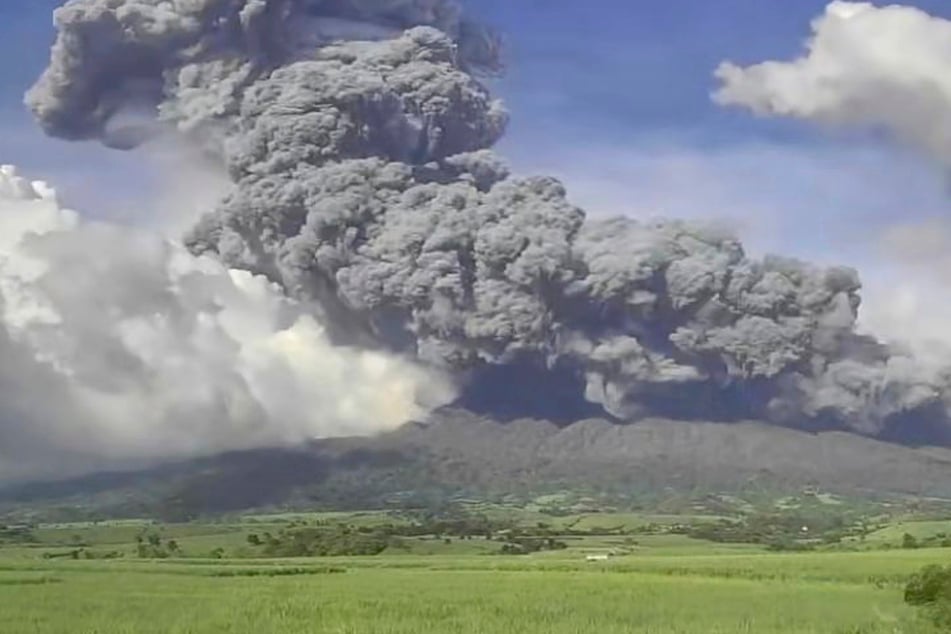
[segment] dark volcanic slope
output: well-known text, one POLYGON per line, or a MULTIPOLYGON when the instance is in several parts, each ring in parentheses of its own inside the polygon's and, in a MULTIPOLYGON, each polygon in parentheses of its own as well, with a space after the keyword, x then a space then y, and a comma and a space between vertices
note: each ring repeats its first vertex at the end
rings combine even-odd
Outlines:
MULTIPOLYGON (((564 428, 542 421, 520 420, 504 426, 460 412, 447 412, 436 417, 428 426, 409 426, 395 433, 358 444, 365 449, 402 453, 411 463, 425 462, 433 471, 434 480, 454 485, 504 488, 560 483, 611 487, 628 482, 640 488, 666 486, 682 489, 736 490, 752 481, 794 487, 812 484, 844 492, 884 492, 951 497, 951 449, 912 449, 842 432, 812 434, 755 423, 721 424, 648 420, 632 425, 619 425, 593 418, 564 428)), ((338 450, 352 441, 336 441, 321 448, 338 450)))
POLYGON ((593 418, 564 428, 545 421, 519 420, 504 425, 453 409, 434 416, 428 423, 411 425, 373 439, 340 439, 317 442, 304 449, 245 452, 181 463, 135 473, 101 475, 67 482, 20 487, 0 494, 0 510, 22 506, 76 505, 114 515, 162 513, 174 517, 291 503, 364 508, 393 501, 394 496, 430 492, 488 495, 532 493, 564 489, 588 489, 635 494, 671 489, 687 492, 733 492, 761 486, 776 491, 813 486, 845 494, 904 494, 951 499, 951 449, 912 449, 842 432, 812 434, 756 423, 720 424, 651 420, 624 426, 593 418))

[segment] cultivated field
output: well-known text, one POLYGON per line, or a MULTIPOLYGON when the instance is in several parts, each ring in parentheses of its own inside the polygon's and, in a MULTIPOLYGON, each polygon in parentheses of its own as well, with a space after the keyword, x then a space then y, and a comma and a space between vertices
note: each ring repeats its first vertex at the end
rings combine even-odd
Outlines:
MULTIPOLYGON (((375 514, 246 517, 219 524, 197 523, 161 526, 142 521, 37 526, 34 543, 0 546, 0 633, 86 634, 138 633, 333 633, 414 634, 422 632, 479 634, 546 633, 563 634, 868 633, 934 633, 903 601, 902 589, 909 575, 930 563, 951 563, 951 548, 881 549, 891 534, 883 529, 869 549, 774 553, 750 544, 717 544, 674 534, 645 534, 635 540, 615 534, 618 522, 634 528, 663 518, 607 514, 558 519, 562 526, 594 528, 613 526, 611 534, 566 535, 567 548, 518 556, 499 555, 496 540, 417 536, 374 556, 277 559, 258 556, 248 544, 248 535, 275 532, 289 525, 339 521, 355 527, 382 522, 375 514), (154 560, 135 555, 147 531, 163 544, 174 541, 176 555, 154 560), (589 555, 614 554, 605 561, 587 561, 589 555)), ((920 534, 951 529, 951 521, 910 524, 920 534)))

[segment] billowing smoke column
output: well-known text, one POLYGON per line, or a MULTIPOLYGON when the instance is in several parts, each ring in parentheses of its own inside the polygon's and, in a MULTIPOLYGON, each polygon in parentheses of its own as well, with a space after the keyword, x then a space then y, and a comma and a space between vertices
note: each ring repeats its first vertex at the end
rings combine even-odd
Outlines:
POLYGON ((552 387, 571 390, 625 420, 652 414, 731 420, 754 417, 806 428, 846 428, 873 435, 917 436, 947 428, 949 393, 946 377, 854 332, 860 285, 855 271, 843 268, 822 269, 784 258, 748 259, 736 239, 720 232, 679 222, 642 223, 629 219, 589 220, 567 200, 563 187, 552 178, 513 178, 489 149, 504 131, 507 114, 479 80, 500 67, 497 38, 463 16, 452 0, 72 0, 55 15, 60 33, 49 68, 28 96, 28 103, 48 133, 67 138, 94 138, 124 148, 171 127, 187 135, 219 158, 235 182, 233 192, 192 230, 185 241, 195 254, 213 254, 229 266, 265 275, 295 297, 321 306, 322 317, 338 340, 383 344, 478 384, 483 377, 509 368, 509 392, 519 392, 518 377, 545 372, 579 379, 552 387))

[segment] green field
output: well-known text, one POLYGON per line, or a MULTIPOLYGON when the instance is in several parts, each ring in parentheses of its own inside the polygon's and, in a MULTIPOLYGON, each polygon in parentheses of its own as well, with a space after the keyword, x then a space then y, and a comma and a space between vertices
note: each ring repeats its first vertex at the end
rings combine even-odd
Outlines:
POLYGON ((36 526, 33 543, 0 546, 0 633, 56 633, 71 634, 144 633, 439 633, 672 634, 759 633, 933 633, 913 609, 903 603, 902 590, 908 576, 930 563, 951 563, 951 549, 902 549, 889 546, 909 531, 922 535, 951 530, 951 522, 916 522, 910 519, 871 533, 863 549, 838 549, 776 554, 756 545, 711 543, 676 534, 638 534, 633 539, 618 532, 664 522, 679 523, 685 518, 603 513, 557 518, 553 529, 588 533, 563 535, 564 548, 518 556, 498 555, 498 542, 487 538, 452 539, 427 534, 401 540, 374 557, 265 558, 248 544, 248 534, 342 521, 354 529, 402 521, 401 517, 379 513, 244 516, 220 522, 162 525, 141 521, 36 526), (176 556, 157 560, 135 556, 144 532, 177 544, 176 556), (614 553, 607 561, 587 561, 587 555, 614 553), (115 559, 96 559, 108 552, 115 559))
POLYGON ((679 557, 653 556, 621 558, 605 564, 550 558, 512 562, 486 557, 374 558, 370 561, 258 562, 254 566, 218 563, 59 562, 51 564, 9 564, 0 573, 0 632, 112 633, 165 632, 407 633, 430 632, 488 633, 535 632, 576 634, 637 632, 674 633, 913 632, 913 614, 901 601, 899 580, 922 562, 947 557, 946 553, 921 551, 913 557, 878 557, 864 553, 845 558, 828 555, 783 555, 679 557), (328 563, 346 572, 330 572, 328 563))

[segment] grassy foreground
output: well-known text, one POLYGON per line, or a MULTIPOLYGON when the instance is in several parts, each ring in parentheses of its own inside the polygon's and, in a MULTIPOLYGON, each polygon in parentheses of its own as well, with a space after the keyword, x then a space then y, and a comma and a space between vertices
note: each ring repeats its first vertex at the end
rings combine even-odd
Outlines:
POLYGON ((406 526, 409 520, 398 515, 372 512, 351 514, 304 514, 247 516, 211 523, 160 524, 146 520, 34 525, 27 531, 9 527, 0 543, 0 634, 214 634, 422 634, 729 634, 934 634, 920 614, 904 603, 902 591, 909 576, 927 564, 951 564, 951 548, 897 547, 911 533, 924 544, 934 535, 951 534, 951 521, 891 521, 865 535, 803 552, 773 552, 761 544, 711 542, 669 530, 686 522, 712 522, 718 518, 599 513, 545 519, 523 514, 511 527, 544 532, 559 547, 515 556, 499 553, 510 531, 496 530, 490 535, 419 534, 406 530, 386 542, 382 551, 372 556, 274 558, 267 550, 293 547, 293 535, 335 535, 351 548, 363 544, 347 540, 360 535, 371 540, 380 526, 406 526), (608 553, 608 559, 588 562, 588 556, 608 553), (345 534, 335 533, 337 525, 349 527, 345 534))
POLYGON ((625 556, 605 563, 589 563, 565 556, 510 559, 493 557, 406 556, 321 560, 109 562, 8 560, 0 569, 0 632, 82 634, 131 633, 355 633, 406 634, 423 632, 480 634, 511 633, 605 634, 638 632, 663 634, 770 633, 844 633, 927 632, 902 601, 900 581, 923 562, 947 560, 946 552, 889 553, 625 556))

